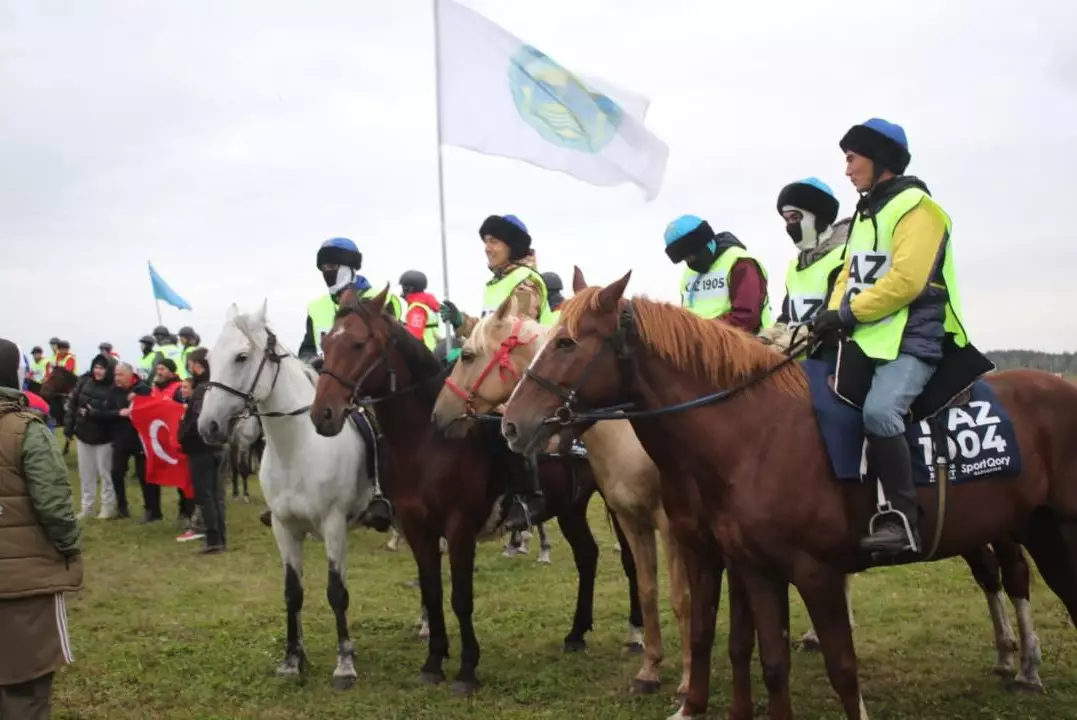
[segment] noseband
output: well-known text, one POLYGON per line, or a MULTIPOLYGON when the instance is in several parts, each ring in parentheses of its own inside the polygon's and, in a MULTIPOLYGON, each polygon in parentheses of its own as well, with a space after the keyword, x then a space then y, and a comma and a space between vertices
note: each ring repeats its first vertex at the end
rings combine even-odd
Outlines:
POLYGON ((524 322, 524 318, 518 318, 515 322, 509 335, 502 342, 470 388, 462 388, 450 377, 446 379, 445 386, 465 401, 465 411, 460 419, 473 418, 482 418, 474 406, 474 401, 479 397, 478 392, 488 376, 496 368, 501 379, 506 382, 506 375, 510 375, 517 384, 521 381, 521 376, 516 372, 511 363, 511 352, 518 347, 528 345, 538 338, 538 334, 534 335, 525 341, 520 339, 520 334, 524 322))
MULTIPOLYGON (((589 361, 579 379, 573 388, 567 388, 540 376, 529 367, 524 374, 541 387, 557 396, 564 403, 550 416, 543 420, 544 424, 556 424, 564 426, 588 422, 592 419, 579 413, 580 391, 598 366, 598 361, 606 348, 613 352, 619 365, 622 396, 629 391, 634 374, 634 351, 631 342, 635 335, 635 315, 633 303, 629 300, 619 316, 617 328, 613 334, 604 339, 602 347, 589 361)), ((630 402, 621 405, 605 408, 604 412, 615 413, 632 406, 630 402)))
POLYGON ((214 380, 207 381, 207 386, 220 389, 231 395, 238 397, 244 402, 244 411, 236 418, 249 416, 262 417, 290 417, 299 415, 309 410, 309 406, 300 408, 290 412, 282 412, 276 411, 264 413, 259 413, 256 407, 257 401, 253 395, 262 374, 268 364, 273 364, 276 368, 268 395, 271 395, 278 381, 281 369, 281 362, 284 358, 289 357, 288 353, 277 353, 277 336, 267 328, 267 341, 263 356, 248 391, 244 392, 214 380))

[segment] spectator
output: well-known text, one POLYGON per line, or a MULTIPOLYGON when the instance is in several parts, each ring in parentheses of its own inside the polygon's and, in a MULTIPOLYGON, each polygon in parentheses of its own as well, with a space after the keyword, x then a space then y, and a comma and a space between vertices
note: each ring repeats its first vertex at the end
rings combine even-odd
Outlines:
POLYGON ((39 720, 50 716, 55 671, 72 661, 64 593, 82 590, 83 570, 80 554, 80 530, 72 508, 72 497, 66 469, 55 438, 35 414, 26 411, 25 399, 19 391, 22 386, 21 353, 12 342, 0 339, 0 511, 0 633, 0 718, 39 720))
POLYGON ((219 553, 226 549, 224 488, 220 478, 219 468, 221 461, 220 448, 206 444, 198 432, 198 421, 204 395, 210 379, 210 369, 207 357, 207 351, 203 348, 196 348, 188 356, 188 375, 194 386, 179 432, 180 445, 189 458, 191 476, 205 529, 205 542, 201 552, 205 554, 219 553))
MULTIPOLYGON (((182 403, 186 403, 186 397, 183 393, 182 384, 177 375, 177 368, 175 362, 169 358, 159 361, 157 366, 155 383, 151 391, 151 397, 166 398, 182 403)), ((177 542, 185 542, 205 537, 197 529, 194 520, 195 501, 183 497, 182 491, 177 490, 178 500, 178 528, 183 530, 177 538, 177 542)))
POLYGON ((65 415, 65 438, 77 440, 78 463, 81 486, 81 506, 79 518, 91 517, 97 494, 98 479, 101 479, 101 508, 97 519, 111 519, 117 515, 116 500, 111 480, 112 466, 112 433, 119 404, 114 382, 114 366, 108 355, 96 355, 92 362, 90 372, 81 377, 72 394, 65 415))
POLYGON ((130 364, 122 362, 115 367, 115 381, 117 397, 117 407, 113 412, 116 422, 113 432, 111 478, 117 502, 117 511, 120 518, 129 518, 129 509, 126 492, 126 477, 129 460, 134 459, 136 475, 142 490, 145 512, 141 522, 147 523, 162 519, 159 486, 146 484, 146 460, 143 447, 138 433, 129 421, 130 405, 133 396, 150 396, 150 389, 138 376, 130 364))

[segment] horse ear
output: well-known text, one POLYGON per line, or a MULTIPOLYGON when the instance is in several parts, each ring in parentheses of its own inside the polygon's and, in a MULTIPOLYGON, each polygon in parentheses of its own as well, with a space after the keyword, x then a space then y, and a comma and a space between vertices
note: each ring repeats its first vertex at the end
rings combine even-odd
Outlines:
POLYGON ((573 293, 579 293, 588 286, 582 272, 578 266, 574 266, 573 283, 573 293))
POLYGON ((384 289, 372 298, 369 302, 376 314, 384 311, 390 288, 390 285, 387 283, 384 289))
POLYGON ((513 302, 513 296, 510 294, 501 304, 496 311, 495 316, 497 320, 504 320, 509 316, 511 307, 513 302))
POLYGON ((358 299, 358 293, 354 286, 350 286, 341 293, 339 301, 339 306, 343 307, 346 306, 352 307, 357 305, 358 299))
POLYGON ((267 325, 268 303, 268 298, 265 298, 262 305, 257 313, 256 318, 260 325, 264 326, 267 325))
POLYGON ((236 303, 233 302, 226 310, 226 321, 233 322, 239 314, 239 309, 236 303))
POLYGON ((617 306, 618 301, 622 298, 627 285, 630 279, 632 270, 630 270, 620 279, 610 285, 603 288, 599 293, 598 301, 600 306, 603 310, 610 311, 614 310, 617 306))

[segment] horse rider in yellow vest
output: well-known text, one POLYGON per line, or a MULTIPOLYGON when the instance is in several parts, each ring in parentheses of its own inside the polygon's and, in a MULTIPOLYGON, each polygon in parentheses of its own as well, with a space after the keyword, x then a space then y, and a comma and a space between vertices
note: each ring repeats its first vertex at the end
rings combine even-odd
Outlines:
POLYGON ((155 349, 156 341, 151 335, 144 335, 139 340, 141 354, 138 361, 137 373, 142 380, 148 384, 152 384, 156 370, 156 364, 165 358, 155 349))
POLYGON ((674 264, 684 261, 686 265, 681 282, 682 307, 706 319, 719 319, 752 334, 756 334, 773 325, 767 289, 767 275, 762 265, 731 232, 715 233, 707 222, 694 215, 683 215, 668 224, 664 234, 667 255, 674 264))
POLYGON ((177 338, 170 333, 169 329, 165 326, 159 324, 152 333, 155 340, 156 346, 156 351, 160 354, 162 358, 171 360, 176 366, 176 373, 181 380, 188 377, 187 369, 183 363, 182 350, 178 343, 177 338))
POLYGON ((788 266, 785 279, 786 293, 779 316, 774 326, 763 331, 759 336, 762 341, 784 351, 797 341, 812 319, 826 308, 833 286, 844 260, 844 248, 851 221, 847 218, 835 223, 839 210, 839 202, 828 185, 814 176, 787 185, 780 191, 777 201, 777 211, 785 222, 786 230, 798 252, 788 266))
POLYGON ((188 357, 200 344, 200 337, 191 326, 184 326, 179 331, 178 336, 181 349, 181 363, 186 371, 188 357))
POLYGON ((49 367, 56 365, 57 356, 59 351, 58 346, 61 339, 53 335, 48 342, 51 354, 47 359, 46 376, 47 378, 49 367))
MULTIPOLYGON (((488 268, 492 274, 484 289, 482 314, 477 318, 461 311, 449 299, 442 302, 441 317, 453 327, 459 337, 468 337, 480 318, 496 311, 506 301, 510 301, 510 314, 533 319, 546 326, 552 325, 552 316, 547 300, 548 293, 544 280, 535 267, 535 257, 531 246, 532 240, 524 223, 514 215, 490 215, 480 226, 479 235, 483 242, 488 268)), ((539 481, 537 459, 507 452, 512 470, 510 474, 513 484, 513 499, 503 527, 510 532, 521 532, 533 526, 531 518, 544 512, 544 500, 539 481)))
POLYGON ((29 387, 32 392, 38 392, 45 379, 48 365, 48 360, 44 357, 42 348, 39 346, 34 346, 31 352, 28 381, 33 384, 29 387))
POLYGON ((76 356, 70 352, 70 342, 59 338, 55 344, 56 349, 53 358, 49 361, 46 372, 46 377, 50 374, 54 368, 62 367, 74 374, 78 374, 77 360, 76 356))
POLYGON ((542 276, 547 288, 548 295, 547 302, 551 315, 551 325, 559 319, 561 313, 560 308, 565 299, 563 293, 563 283, 559 275, 553 272, 543 272, 542 276))
MULTIPOLYGON (((339 299, 344 291, 350 287, 355 289, 360 299, 375 297, 383 289, 373 287, 364 275, 359 274, 362 264, 362 255, 354 242, 348 238, 338 237, 324 241, 317 254, 316 263, 329 292, 308 303, 305 333, 297 353, 299 358, 318 366, 322 339, 334 325, 339 299)), ((401 320, 403 308, 399 297, 392 293, 388 293, 385 307, 397 320, 401 320)))
POLYGON ((962 348, 968 344, 961 317, 952 256, 951 220, 917 177, 903 175, 911 158, 904 128, 876 117, 851 128, 838 144, 845 154, 846 174, 861 195, 852 224, 844 261, 826 311, 814 318, 813 331, 820 338, 845 333, 834 388, 841 394, 843 373, 848 377, 859 364, 871 385, 862 403, 869 466, 876 473, 888 499, 872 521, 873 531, 860 542, 865 550, 884 555, 921 552, 917 507, 909 448, 905 436, 905 416, 944 358, 944 348, 962 348))
POLYGON ((427 348, 433 352, 442 338, 440 330, 440 305, 435 297, 427 291, 427 276, 419 270, 408 270, 402 274, 399 280, 402 296, 406 306, 403 316, 403 321, 410 333, 425 344, 427 348))

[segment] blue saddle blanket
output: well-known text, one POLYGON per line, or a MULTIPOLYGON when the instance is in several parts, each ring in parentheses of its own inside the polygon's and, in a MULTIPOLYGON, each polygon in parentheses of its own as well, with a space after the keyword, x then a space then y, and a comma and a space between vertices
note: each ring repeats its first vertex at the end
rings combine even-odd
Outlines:
MULTIPOLYGON (((1015 474, 1021 471, 1021 460, 1012 422, 990 385, 981 379, 971 387, 971 399, 963 405, 944 408, 937 417, 945 424, 947 438, 950 482, 957 483, 981 479, 1001 474, 1015 474)), ((819 360, 803 360, 802 365, 808 377, 813 408, 835 476, 841 480, 862 481, 867 475, 864 431, 861 411, 840 400, 827 383, 834 366, 819 360)), ((935 450, 929 421, 908 424, 905 437, 910 447, 915 485, 929 486, 935 483, 935 450)))

